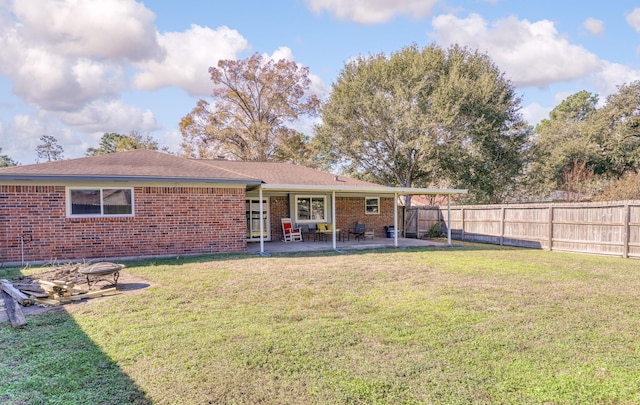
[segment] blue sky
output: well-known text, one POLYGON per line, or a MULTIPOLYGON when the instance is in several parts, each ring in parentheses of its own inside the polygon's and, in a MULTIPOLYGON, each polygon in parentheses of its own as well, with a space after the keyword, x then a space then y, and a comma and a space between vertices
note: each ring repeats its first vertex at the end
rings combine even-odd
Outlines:
MULTIPOLYGON (((412 44, 425 46, 433 42, 445 48, 455 43, 487 52, 516 87, 522 98, 522 114, 533 125, 548 116, 549 111, 566 97, 582 89, 599 94, 602 103, 619 85, 640 79, 640 7, 628 1, 610 0, 605 2, 496 0, 245 0, 191 1, 151 0, 143 3, 129 0, 0 0, 0 149, 22 165, 36 162, 35 149, 42 135, 53 135, 64 148, 64 158, 83 157, 88 147, 95 147, 104 132, 149 134, 174 151, 178 151, 181 139, 177 124, 193 108, 199 98, 207 99, 212 87, 207 70, 221 59, 242 59, 256 52, 275 58, 288 58, 311 69, 314 93, 325 99, 346 61, 356 56, 392 52, 412 44)), ((308 121, 299 127, 308 132, 308 121)))

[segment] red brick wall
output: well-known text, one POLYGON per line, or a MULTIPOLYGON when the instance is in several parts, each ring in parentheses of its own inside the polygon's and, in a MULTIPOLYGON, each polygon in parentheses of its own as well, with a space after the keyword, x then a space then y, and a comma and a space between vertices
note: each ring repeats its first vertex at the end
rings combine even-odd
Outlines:
POLYGON ((346 231, 354 226, 356 222, 365 223, 368 231, 373 229, 375 237, 386 237, 385 226, 393 226, 394 222, 393 210, 394 206, 392 197, 388 198, 380 198, 380 214, 365 214, 365 197, 336 197, 336 218, 337 226, 342 230, 346 231))
POLYGON ((0 262, 21 262, 21 235, 30 235, 32 240, 24 243, 24 261, 74 260, 105 258, 174 255, 246 251, 245 192, 243 188, 167 187, 134 187, 135 216, 128 218, 66 218, 65 187, 57 186, 6 186, 0 186, 0 262))
MULTIPOLYGON (((375 237, 386 237, 385 226, 393 225, 393 198, 380 198, 381 214, 375 215, 369 214, 365 214, 365 201, 364 197, 336 197, 336 217, 337 227, 346 232, 355 225, 355 222, 366 223, 366 230, 374 230, 375 237)), ((281 218, 286 217, 291 217, 294 222, 294 207, 289 207, 289 198, 285 196, 280 197, 271 197, 270 202, 271 228, 272 241, 281 240, 282 236, 281 218)), ((327 204, 331 204, 330 198, 327 198, 327 204)))

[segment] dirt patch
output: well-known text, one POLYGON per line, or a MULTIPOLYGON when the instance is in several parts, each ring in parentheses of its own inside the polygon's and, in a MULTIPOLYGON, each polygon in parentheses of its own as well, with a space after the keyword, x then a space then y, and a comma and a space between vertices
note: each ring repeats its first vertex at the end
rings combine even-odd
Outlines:
MULTIPOLYGON (((153 284, 147 280, 125 273, 127 272, 121 271, 117 284, 117 294, 101 297, 92 298, 68 303, 63 303, 59 306, 33 305, 21 307, 22 310, 26 317, 42 314, 51 311, 61 311, 70 305, 74 306, 85 305, 90 302, 98 300, 118 298, 124 295, 140 293, 153 284)), ((0 298, 0 323, 8 321, 8 317, 3 305, 5 305, 0 298)), ((103 288, 113 287, 109 285, 103 286, 99 285, 93 287, 93 291, 103 288)))

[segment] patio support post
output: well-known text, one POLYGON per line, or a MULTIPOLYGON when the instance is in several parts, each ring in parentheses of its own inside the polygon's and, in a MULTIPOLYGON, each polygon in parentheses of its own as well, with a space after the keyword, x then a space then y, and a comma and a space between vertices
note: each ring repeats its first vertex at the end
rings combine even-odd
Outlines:
POLYGON ((448 214, 447 223, 447 241, 449 246, 451 246, 452 245, 451 240, 451 213, 450 198, 451 194, 447 194, 447 210, 448 214))
POLYGON ((263 206, 263 191, 261 186, 259 189, 259 210, 260 212, 259 217, 260 225, 259 230, 260 228, 260 253, 263 254, 264 252, 264 228, 263 211, 264 213, 263 206))
POLYGON ((336 195, 335 191, 332 191, 332 225, 333 223, 332 230, 332 237, 333 249, 335 250, 337 249, 336 232, 337 225, 336 222, 336 195))
POLYGON ((398 247, 398 233, 399 229, 398 224, 398 193, 394 193, 394 247, 398 247))

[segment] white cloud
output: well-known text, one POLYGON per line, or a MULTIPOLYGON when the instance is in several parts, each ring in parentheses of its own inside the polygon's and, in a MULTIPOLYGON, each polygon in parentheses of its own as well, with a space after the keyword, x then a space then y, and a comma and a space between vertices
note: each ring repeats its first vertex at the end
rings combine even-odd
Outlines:
POLYGON ((109 101, 99 100, 91 103, 80 110, 73 112, 64 112, 58 114, 59 119, 66 125, 72 127, 76 130, 84 132, 97 132, 101 133, 110 132, 124 133, 127 134, 134 130, 145 133, 159 128, 153 113, 149 110, 143 110, 137 107, 125 104, 120 100, 113 100, 109 101))
POLYGON ((331 87, 326 83, 317 75, 310 73, 309 77, 311 81, 310 92, 315 95, 321 100, 323 100, 329 97, 331 91, 331 87))
POLYGON ((12 120, 7 127, 2 138, 2 152, 21 164, 26 164, 35 163, 35 150, 37 145, 40 144, 40 137, 44 135, 49 135, 54 137, 63 148, 65 157, 70 156, 68 152, 74 148, 74 146, 81 142, 79 138, 68 128, 62 128, 54 117, 46 113, 42 112, 36 116, 26 115, 22 114, 13 116, 12 120))
POLYGON ((277 50, 272 53, 272 55, 263 54, 263 56, 271 59, 275 61, 278 61, 283 59, 286 60, 291 61, 295 61, 292 50, 288 47, 279 47, 277 50))
POLYGON ((26 49, 22 57, 22 64, 13 76, 14 93, 41 108, 49 110, 68 111, 100 97, 113 96, 125 87, 126 80, 120 67, 83 58, 70 60, 49 52, 44 49, 32 48, 26 49))
POLYGON ((160 49, 156 40, 156 30, 153 24, 155 15, 141 3, 130 0, 67 0, 49 1, 13 0, 13 12, 19 23, 18 30, 32 43, 53 48, 54 52, 69 56, 86 57, 124 58, 131 60, 145 59, 159 55, 160 49))
POLYGON ((640 8, 635 8, 633 11, 626 16, 626 19, 629 25, 633 28, 638 32, 640 33, 640 8))
POLYGON ((583 23, 583 27, 593 35, 594 35, 598 36, 603 34, 605 29, 604 22, 601 20, 593 18, 587 18, 583 23))
POLYGON ((449 14, 437 16, 433 19, 434 37, 439 43, 447 46, 455 44, 465 45, 486 52, 509 77, 516 85, 521 87, 532 86, 544 87, 556 82, 568 81, 588 75, 599 70, 602 64, 598 57, 581 46, 571 44, 566 38, 559 34, 552 21, 544 20, 533 23, 513 17, 498 21, 491 25, 479 15, 473 13, 467 18, 460 18, 449 14))
POLYGON ((248 41, 235 30, 224 27, 214 29, 193 24, 190 29, 184 32, 170 32, 159 35, 158 41, 165 51, 165 58, 161 60, 149 60, 136 63, 139 71, 134 78, 134 83, 137 88, 145 90, 155 90, 165 86, 176 86, 182 88, 192 95, 197 96, 210 95, 212 88, 212 84, 208 70, 210 66, 215 66, 220 59, 237 59, 239 53, 249 49, 248 41))
POLYGON ((159 127, 153 113, 149 110, 143 110, 137 107, 128 105, 119 100, 93 102, 77 112, 50 112, 41 110, 32 115, 23 114, 15 115, 0 133, 1 137, 0 146, 5 154, 22 164, 35 163, 35 147, 40 143, 39 138, 43 135, 50 135, 55 137, 63 148, 65 158, 79 157, 84 155, 88 147, 97 147, 101 137, 105 132, 114 132, 127 134, 134 130, 144 134, 155 130, 159 127))
POLYGON ((522 108, 521 112, 524 120, 528 122, 531 125, 535 126, 540 123, 541 120, 547 118, 551 110, 551 108, 544 107, 538 103, 532 103, 522 108))
POLYGON ((345 20, 368 24, 381 23, 388 21, 398 15, 404 14, 416 19, 422 18, 429 14, 438 0, 353 0, 348 1, 340 0, 306 0, 307 5, 314 13, 319 14, 326 11, 334 17, 341 20, 345 20))
POLYGON ((15 0, 0 10, 0 73, 12 81, 14 94, 38 108, 53 111, 72 111, 96 99, 114 96, 126 87, 127 80, 123 70, 123 61, 158 55, 161 51, 156 42, 155 29, 152 23, 154 15, 142 5, 131 0, 105 0, 98 3, 88 0, 31 1, 24 0, 15 0))
POLYGON ((598 92, 601 98, 599 102, 603 102, 605 98, 609 95, 617 92, 619 85, 628 84, 634 81, 640 80, 640 70, 635 70, 625 65, 609 62, 604 62, 603 68, 594 75, 593 79, 598 92))

